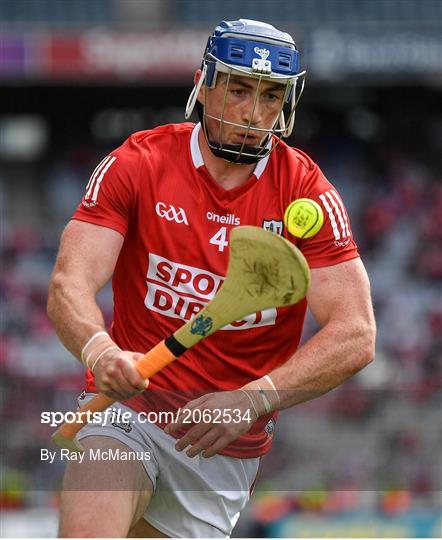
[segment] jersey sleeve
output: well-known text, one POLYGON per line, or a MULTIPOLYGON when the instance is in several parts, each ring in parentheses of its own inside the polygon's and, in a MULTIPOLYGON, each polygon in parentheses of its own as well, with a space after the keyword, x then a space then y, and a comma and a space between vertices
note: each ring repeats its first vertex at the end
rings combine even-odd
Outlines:
POLYGON ((310 238, 298 241, 298 246, 306 258, 311 268, 318 268, 338 264, 359 257, 357 246, 353 238, 349 218, 343 202, 337 190, 326 178, 318 166, 314 163, 312 168, 308 171, 302 183, 301 189, 296 198, 304 197, 314 200, 321 206, 324 217, 324 222, 322 228, 317 234, 310 238))
POLYGON ((114 229, 124 236, 127 232, 136 201, 140 170, 140 153, 134 140, 128 139, 123 145, 105 157, 97 166, 92 173, 86 186, 84 195, 74 214, 73 219, 84 221, 114 229))

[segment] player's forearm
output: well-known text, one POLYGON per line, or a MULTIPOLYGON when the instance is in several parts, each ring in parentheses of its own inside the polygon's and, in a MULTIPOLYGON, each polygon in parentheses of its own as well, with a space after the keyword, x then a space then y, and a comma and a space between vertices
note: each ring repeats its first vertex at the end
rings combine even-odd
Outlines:
POLYGON ((104 321, 103 316, 95 300, 95 293, 84 284, 78 284, 61 276, 54 276, 50 284, 47 309, 48 315, 54 326, 58 336, 67 349, 73 353, 76 357, 80 358, 82 348, 91 336, 104 329, 104 321))
POLYGON ((279 409, 284 409, 309 400, 319 396, 338 386, 373 360, 375 339, 375 322, 360 321, 359 323, 354 322, 350 325, 344 321, 336 321, 329 323, 298 350, 290 360, 269 374, 278 392, 280 401, 279 409))

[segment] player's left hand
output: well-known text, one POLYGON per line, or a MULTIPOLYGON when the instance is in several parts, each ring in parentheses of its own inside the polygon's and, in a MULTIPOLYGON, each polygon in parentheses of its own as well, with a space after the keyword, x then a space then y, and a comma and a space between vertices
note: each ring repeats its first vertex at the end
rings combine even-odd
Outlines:
POLYGON ((177 421, 169 423, 165 428, 165 432, 172 435, 183 429, 187 430, 186 434, 177 441, 175 447, 179 452, 190 446, 186 453, 189 457, 193 457, 202 452, 203 457, 208 458, 215 455, 240 436, 248 432, 258 418, 247 395, 243 391, 236 390, 207 394, 195 400, 188 402, 182 409, 177 421))

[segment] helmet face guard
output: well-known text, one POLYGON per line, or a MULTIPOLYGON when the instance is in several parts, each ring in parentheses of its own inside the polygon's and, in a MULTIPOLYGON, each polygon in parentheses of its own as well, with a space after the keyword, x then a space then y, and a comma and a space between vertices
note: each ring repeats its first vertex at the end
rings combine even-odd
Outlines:
POLYGON ((303 91, 306 71, 298 72, 298 54, 293 39, 287 34, 279 31, 270 25, 260 22, 240 19, 239 21, 227 22, 223 21, 209 38, 202 62, 201 75, 190 96, 186 108, 185 118, 189 118, 196 104, 203 130, 210 149, 217 156, 234 163, 243 164, 255 163, 266 156, 273 150, 283 137, 288 137, 293 129, 295 117, 295 109, 303 91), (253 78, 257 81, 253 104, 248 123, 242 124, 227 120, 225 112, 231 75, 253 78), (285 92, 273 126, 269 129, 253 126, 252 121, 263 81, 281 84, 285 92), (215 87, 219 73, 225 73, 226 81, 223 101, 220 116, 214 116, 207 111, 207 92, 215 87), (244 136, 242 144, 227 144, 223 142, 225 126, 239 127, 244 136), (260 137, 261 141, 257 147, 245 144, 250 134, 260 137), (210 137, 207 122, 208 118, 218 125, 218 132, 210 137), (204 104, 197 102, 197 98, 204 83, 204 104))

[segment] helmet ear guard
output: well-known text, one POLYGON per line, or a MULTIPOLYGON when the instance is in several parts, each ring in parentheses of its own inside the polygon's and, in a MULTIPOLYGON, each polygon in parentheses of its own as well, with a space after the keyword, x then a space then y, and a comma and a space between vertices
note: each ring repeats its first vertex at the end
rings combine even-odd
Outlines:
POLYGON ((207 64, 203 63, 199 80, 195 85, 189 97, 186 105, 185 114, 185 120, 189 119, 192 114, 194 108, 197 101, 198 95, 205 81, 207 73, 207 64))
POLYGON ((298 78, 295 79, 289 95, 290 111, 288 114, 288 123, 287 127, 285 124, 284 107, 281 111, 279 122, 280 127, 284 130, 281 136, 287 138, 292 134, 294 127, 295 121, 296 109, 304 89, 305 83, 305 71, 300 73, 301 77, 301 86, 298 96, 296 92, 298 80, 298 78))
POLYGON ((293 130, 295 119, 295 110, 303 91, 305 82, 305 71, 300 72, 298 68, 298 53, 294 42, 290 35, 280 31, 268 24, 244 19, 237 21, 223 22, 218 26, 208 40, 202 61, 201 74, 188 99, 184 118, 189 119, 196 104, 207 143, 214 155, 235 163, 255 163, 269 154, 280 141, 282 137, 289 137, 293 130), (248 124, 238 124, 224 120, 224 105, 220 118, 206 114, 205 106, 196 102, 203 84, 210 89, 216 86, 218 73, 226 73, 230 79, 231 74, 258 79, 253 109, 255 106, 261 81, 269 81, 286 86, 281 110, 271 129, 251 127, 251 119, 248 124), (245 130, 244 142, 239 145, 229 145, 221 141, 216 142, 209 139, 206 120, 207 116, 220 123, 220 136, 223 130, 223 125, 232 125, 245 130), (244 144, 250 130, 268 134, 261 146, 254 147, 244 144), (298 94, 297 90, 299 78, 302 82, 298 94))

